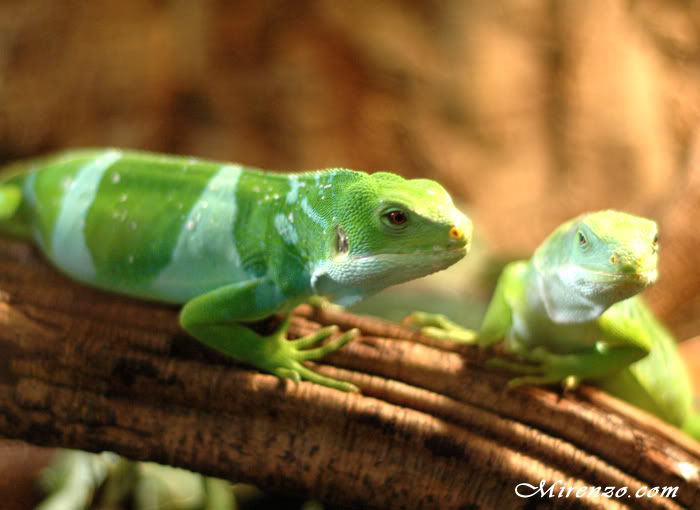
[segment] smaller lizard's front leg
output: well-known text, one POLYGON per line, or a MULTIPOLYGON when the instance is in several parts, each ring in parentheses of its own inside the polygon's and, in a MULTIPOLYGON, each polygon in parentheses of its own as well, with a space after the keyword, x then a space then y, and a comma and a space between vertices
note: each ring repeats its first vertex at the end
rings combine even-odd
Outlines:
POLYGON ((521 266, 518 262, 507 267, 501 275, 481 326, 478 332, 464 328, 451 321, 445 316, 441 314, 433 314, 422 312, 415 312, 408 317, 408 324, 418 326, 423 334, 437 339, 467 344, 473 344, 485 347, 501 342, 510 329, 513 321, 513 312, 507 297, 508 293, 520 284, 519 277, 521 266))

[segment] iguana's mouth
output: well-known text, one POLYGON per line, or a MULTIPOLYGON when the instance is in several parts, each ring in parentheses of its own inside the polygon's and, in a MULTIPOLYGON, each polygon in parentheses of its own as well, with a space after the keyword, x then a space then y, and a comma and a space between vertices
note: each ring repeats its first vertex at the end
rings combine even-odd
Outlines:
POLYGON ((356 255, 350 255, 350 258, 357 259, 362 259, 386 256, 394 257, 407 256, 415 257, 421 255, 426 255, 430 258, 441 258, 447 255, 450 255, 462 253, 465 255, 469 252, 469 245, 450 248, 439 250, 419 250, 412 252, 389 252, 372 254, 356 255))
POLYGON ((378 289, 401 283, 445 269, 463 258, 467 251, 466 247, 462 246, 443 250, 416 252, 360 254, 353 255, 349 254, 334 257, 324 262, 322 267, 315 269, 321 274, 327 275, 329 281, 333 281, 333 286, 343 285, 361 288, 378 289))
POLYGON ((600 275, 612 280, 642 281, 651 283, 655 281, 658 275, 658 270, 655 268, 650 270, 637 272, 625 273, 617 273, 602 271, 598 271, 590 269, 585 269, 586 273, 600 275))

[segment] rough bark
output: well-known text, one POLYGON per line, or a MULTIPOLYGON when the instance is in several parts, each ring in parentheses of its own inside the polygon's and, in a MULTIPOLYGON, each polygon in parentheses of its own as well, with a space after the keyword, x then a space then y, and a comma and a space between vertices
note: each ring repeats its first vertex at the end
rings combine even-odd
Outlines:
POLYGON ((295 312, 294 333, 301 334, 328 323, 361 328, 363 337, 325 360, 319 371, 352 381, 362 388, 362 394, 346 394, 309 383, 295 384, 241 367, 199 345, 179 330, 175 308, 117 297, 70 282, 45 263, 34 249, 23 243, 0 240, 0 435, 40 445, 114 451, 134 459, 146 459, 183 467, 232 480, 253 482, 265 490, 313 497, 348 507, 410 508, 532 508, 533 500, 516 497, 516 485, 560 482, 569 486, 625 486, 632 495, 639 487, 679 487, 675 498, 544 498, 543 507, 578 508, 690 509, 700 498, 700 447, 676 430, 591 388, 564 396, 538 387, 504 391, 506 375, 483 369, 484 354, 475 349, 438 344, 396 324, 336 311, 301 307, 295 312))

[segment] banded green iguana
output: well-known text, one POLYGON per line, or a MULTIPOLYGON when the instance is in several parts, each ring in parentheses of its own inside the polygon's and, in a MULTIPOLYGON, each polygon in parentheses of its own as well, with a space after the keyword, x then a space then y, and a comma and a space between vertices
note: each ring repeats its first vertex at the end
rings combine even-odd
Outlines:
POLYGON ((111 149, 69 151, 17 165, 0 177, 0 230, 34 241, 55 266, 74 279, 108 291, 162 302, 184 304, 180 317, 182 327, 201 342, 264 371, 297 381, 304 379, 341 390, 354 391, 356 386, 316 374, 301 363, 337 350, 357 334, 355 329, 320 347, 312 347, 338 330, 333 325, 298 340, 287 341, 288 320, 273 334, 264 338, 241 323, 287 312, 313 296, 325 296, 342 305, 351 304, 386 287, 442 270, 460 260, 468 251, 472 229, 471 221, 456 209, 446 191, 434 181, 424 179, 406 180, 391 173, 366 173, 340 169, 293 174, 271 173, 236 165, 189 158, 111 149))

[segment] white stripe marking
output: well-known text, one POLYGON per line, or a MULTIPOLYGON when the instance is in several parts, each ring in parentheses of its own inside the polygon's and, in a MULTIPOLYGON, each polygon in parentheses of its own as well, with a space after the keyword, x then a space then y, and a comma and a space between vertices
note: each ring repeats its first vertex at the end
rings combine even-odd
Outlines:
POLYGON ((304 212, 309 218, 320 226, 324 229, 326 229, 328 224, 326 220, 316 211, 312 208, 308 200, 308 197, 304 197, 301 205, 304 212))
POLYGON ((290 221, 289 218, 282 213, 278 213, 274 218, 274 224, 276 229, 282 238, 287 244, 296 245, 298 241, 298 236, 296 231, 290 221))
POLYGON ((85 281, 95 281, 96 271, 84 235, 85 217, 96 196, 100 182, 107 170, 123 156, 119 150, 109 150, 97 158, 90 161, 80 169, 63 197, 51 240, 51 255, 57 266, 72 276, 85 281))
POLYGON ((227 165, 220 168, 203 191, 184 221, 169 265, 163 269, 151 285, 152 290, 158 295, 170 300, 183 301, 228 283, 248 278, 241 268, 240 256, 236 248, 234 230, 237 212, 236 198, 235 194, 242 169, 241 165, 227 165))
POLYGON ((295 203, 298 197, 299 185, 299 180, 297 175, 292 174, 288 176, 288 178, 290 189, 286 196, 286 203, 289 205, 295 203))

